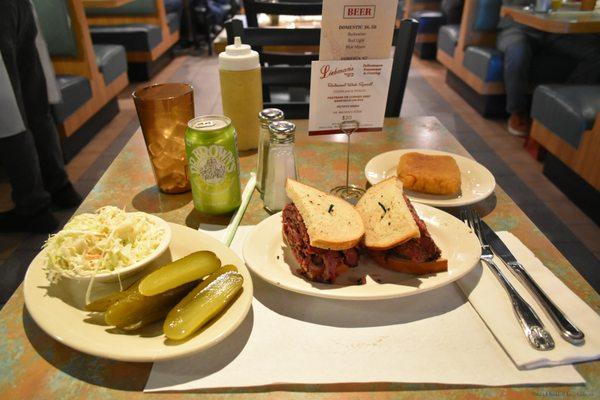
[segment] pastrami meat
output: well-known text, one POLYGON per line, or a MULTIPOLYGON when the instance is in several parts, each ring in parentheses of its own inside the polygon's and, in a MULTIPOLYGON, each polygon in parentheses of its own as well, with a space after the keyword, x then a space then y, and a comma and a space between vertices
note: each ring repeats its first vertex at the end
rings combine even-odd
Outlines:
POLYGON ((358 265, 359 254, 356 248, 339 251, 317 248, 310 245, 310 241, 306 227, 300 214, 296 206, 292 203, 286 205, 282 212, 283 226, 283 233, 285 241, 290 247, 293 254, 300 266, 298 272, 313 281, 328 283, 333 283, 337 276, 346 271, 348 267, 354 267, 358 265))
POLYGON ((411 239, 388 251, 389 252, 396 256, 416 263, 428 262, 437 260, 441 255, 441 251, 434 242, 426 227, 424 221, 420 219, 408 198, 404 195, 404 199, 420 231, 420 237, 411 239))

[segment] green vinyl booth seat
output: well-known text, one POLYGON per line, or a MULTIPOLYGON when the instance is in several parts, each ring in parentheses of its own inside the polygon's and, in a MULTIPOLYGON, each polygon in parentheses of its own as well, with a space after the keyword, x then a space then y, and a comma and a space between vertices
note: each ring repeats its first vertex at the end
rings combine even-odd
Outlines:
POLYGON ((574 148, 579 147, 583 133, 587 130, 591 130, 600 111, 600 85, 539 85, 534 92, 531 113, 532 118, 540 122, 547 128, 574 148))
POLYGON ((460 25, 457 24, 445 25, 440 28, 438 35, 438 39, 437 48, 442 51, 451 56, 455 55, 454 54, 455 50, 458 40, 460 29, 460 25))
POLYGON ((67 118, 78 110, 85 103, 92 98, 92 93, 89 81, 87 78, 81 76, 71 75, 57 75, 57 83, 62 96, 62 102, 52 106, 52 113, 55 120, 59 123, 64 122, 67 118))
POLYGON ((127 62, 125 48, 120 45, 114 45, 110 44, 106 45, 97 44, 93 46, 96 61, 100 71, 104 78, 105 84, 108 85, 122 74, 127 71, 127 62))
MULTIPOLYGON (((125 24, 103 25, 91 25, 90 30, 93 42, 96 44, 118 44, 122 46, 129 52, 136 52, 140 51, 149 52, 162 42, 163 38, 160 25, 146 23, 129 23, 125 24)), ((155 0, 135 0, 132 2, 118 7, 110 8, 86 8, 86 15, 93 17, 128 16, 153 16, 157 14, 156 4, 155 0)), ((169 32, 173 33, 179 29, 180 21, 180 16, 176 13, 170 13, 165 16, 169 28, 169 32)))
MULTIPOLYGON (((38 16, 41 32, 46 42, 51 58, 77 59, 79 54, 76 35, 73 29, 73 24, 71 20, 69 6, 66 0, 32 0, 38 16)), ((87 77, 82 76, 61 74, 56 76, 59 89, 62 94, 62 103, 52 105, 52 113, 57 123, 62 123, 93 97, 90 83, 87 77)), ((93 47, 97 65, 104 78, 106 85, 127 71, 125 49, 121 46, 111 44, 93 47)))

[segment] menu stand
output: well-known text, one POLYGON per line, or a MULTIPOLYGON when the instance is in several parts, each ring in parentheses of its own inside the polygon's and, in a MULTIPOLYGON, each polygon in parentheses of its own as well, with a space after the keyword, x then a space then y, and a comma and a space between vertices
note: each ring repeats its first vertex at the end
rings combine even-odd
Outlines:
POLYGON ((359 122, 355 120, 351 120, 347 121, 344 121, 339 124, 340 130, 347 135, 347 153, 346 176, 346 185, 334 187, 330 192, 344 199, 352 204, 356 204, 365 192, 365 190, 357 185, 349 184, 349 174, 350 152, 351 134, 357 131, 359 127, 359 122))

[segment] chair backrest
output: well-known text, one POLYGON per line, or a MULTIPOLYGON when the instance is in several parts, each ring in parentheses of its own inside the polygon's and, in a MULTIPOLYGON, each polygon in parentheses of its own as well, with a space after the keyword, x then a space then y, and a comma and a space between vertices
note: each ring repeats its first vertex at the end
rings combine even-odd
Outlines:
MULTIPOLYGON (((418 27, 418 22, 412 19, 405 19, 401 23, 399 28, 395 29, 392 43, 395 48, 394 52, 392 70, 385 115, 387 117, 395 117, 399 116, 411 61, 418 27)), ((320 29, 304 29, 262 28, 244 27, 242 21, 233 18, 225 23, 227 33, 228 43, 233 43, 234 36, 240 36, 243 43, 248 44, 255 48, 260 48, 264 46, 318 46, 320 42, 320 29)), ((279 65, 272 66, 268 65, 262 67, 262 82, 264 87, 310 87, 310 65, 283 66, 279 65)), ((307 102, 295 103, 273 103, 267 100, 263 106, 281 108, 288 118, 307 118, 309 106, 307 102)))
POLYGON ((299 16, 322 15, 322 0, 243 0, 245 14, 247 19, 247 23, 249 27, 258 27, 258 20, 257 16, 259 13, 263 13, 271 15, 286 15, 299 16))

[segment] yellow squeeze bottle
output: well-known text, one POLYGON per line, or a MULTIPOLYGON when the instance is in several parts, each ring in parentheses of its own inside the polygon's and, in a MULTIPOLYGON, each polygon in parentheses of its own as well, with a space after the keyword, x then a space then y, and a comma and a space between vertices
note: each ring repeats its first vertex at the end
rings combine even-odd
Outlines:
POLYGON ((219 67, 222 103, 224 115, 230 118, 237 133, 237 144, 239 150, 247 150, 257 148, 260 128, 258 116, 263 107, 262 94, 261 70, 258 53, 252 50, 249 45, 242 44, 240 37, 235 37, 234 44, 226 46, 226 50, 219 54, 219 67))

